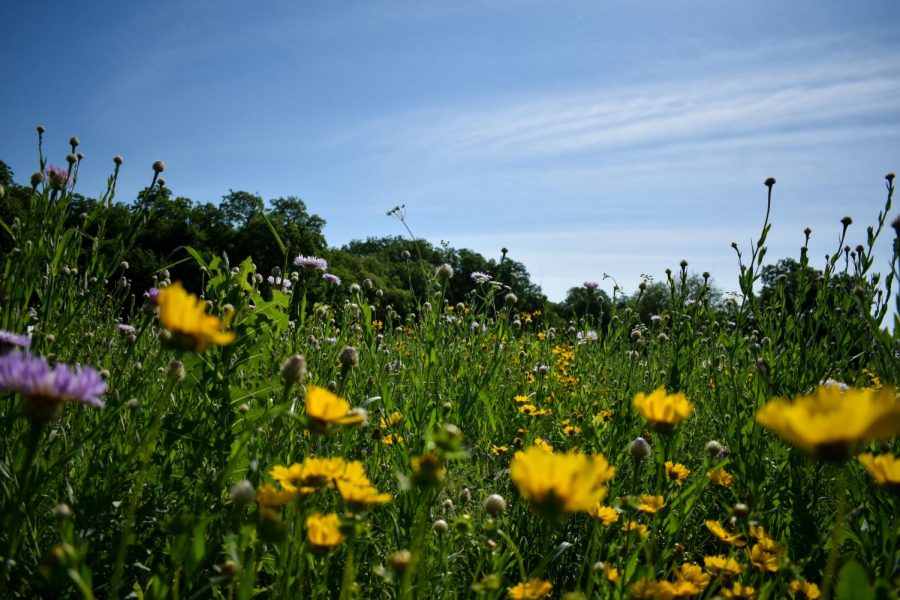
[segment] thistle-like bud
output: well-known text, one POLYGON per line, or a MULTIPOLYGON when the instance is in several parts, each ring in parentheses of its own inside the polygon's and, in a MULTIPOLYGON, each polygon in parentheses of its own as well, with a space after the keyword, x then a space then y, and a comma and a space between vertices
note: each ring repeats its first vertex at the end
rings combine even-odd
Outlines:
POLYGON ((116 166, 121 166, 123 163, 123 157, 119 155, 117 155, 113 157, 113 161, 116 166))
POLYGON ((338 358, 340 364, 343 369, 348 369, 357 366, 359 362, 359 354, 356 348, 352 346, 345 346, 341 351, 338 358))
POLYGON ((165 171, 166 165, 164 161, 162 160, 157 160, 152 164, 152 168, 156 173, 160 173, 164 171, 165 171))
POLYGON ((42 125, 38 125, 36 128, 37 131, 39 135, 42 135, 46 130, 44 126, 42 125))
POLYGON ((449 528, 448 522, 442 519, 437 519, 439 520, 434 521, 432 528, 434 532, 438 535, 443 535, 448 532, 449 528))
POLYGON ((78 159, 75 153, 70 153, 66 156, 66 160, 70 165, 75 163, 78 159))
POLYGON ((39 172, 34 172, 31 177, 30 180, 32 188, 36 188, 38 185, 44 181, 44 177, 43 173, 39 172))
POLYGON ((454 273, 454 270, 451 265, 445 263, 438 267, 437 272, 438 277, 442 280, 446 281, 453 277, 454 273))
POLYGON ((178 360, 172 360, 169 365, 167 374, 169 378, 178 383, 183 382, 186 378, 186 372, 184 364, 178 360))
POLYGON ((403 574, 409 566, 412 560, 412 556, 411 551, 404 549, 392 553, 388 557, 388 565, 392 571, 399 575, 403 574))
POLYGON ((776 179, 772 177, 770 177, 765 180, 764 185, 767 187, 771 189, 775 184, 776 183, 776 179))
POLYGON ((641 460, 647 457, 651 452, 651 447, 648 441, 642 437, 636 437, 630 444, 628 450, 630 456, 636 460, 641 460))
POLYGON ((506 502, 504 498, 497 494, 491 494, 484 500, 483 507, 486 512, 492 516, 498 516, 503 514, 506 510, 506 502))
POLYGON ((251 482, 246 479, 244 479, 232 485, 229 492, 229 498, 237 505, 242 507, 250 504, 255 498, 256 492, 251 482))
POLYGON ((721 454, 725 449, 725 447, 721 443, 716 440, 711 440, 706 443, 705 448, 706 451, 710 456, 715 457, 721 454))
POLYGON ((289 384, 295 384, 304 380, 307 374, 307 365, 304 357, 298 354, 294 354, 286 359, 281 368, 281 375, 284 381, 289 384))
POLYGON ((69 141, 70 144, 73 150, 80 144, 80 140, 75 136, 72 136, 69 141))

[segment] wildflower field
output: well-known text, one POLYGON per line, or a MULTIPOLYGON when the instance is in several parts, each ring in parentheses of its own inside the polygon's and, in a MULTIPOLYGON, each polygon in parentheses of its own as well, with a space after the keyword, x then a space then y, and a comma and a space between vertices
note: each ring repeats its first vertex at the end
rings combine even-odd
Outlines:
MULTIPOLYGON (((735 247, 740 291, 714 303, 707 275, 693 278, 676 256, 663 282, 664 310, 647 315, 644 284, 634 295, 602 298, 595 281, 583 282, 581 313, 559 318, 548 304, 525 307, 498 271, 463 274, 455 260, 408 262, 413 308, 399 312, 375 282, 331 275, 327 256, 299 255, 281 241, 280 225, 264 217, 265 235, 281 249, 277 263, 239 262, 185 245, 170 264, 156 264, 154 287, 135 286, 125 257, 149 216, 139 209, 111 235, 118 157, 106 193, 83 212, 72 188, 82 161, 74 139, 66 167, 49 167, 43 151, 21 215, 1 225, 6 242, 0 286, 0 595, 4 598, 715 598, 896 598, 900 577, 900 406, 895 387, 900 376, 900 222, 890 213, 895 178, 888 174, 884 202, 857 248, 844 241, 855 224, 835 214, 836 250, 822 262, 802 249, 793 276, 774 278, 764 299, 760 290, 776 182, 760 186, 760 235, 750 247, 735 247), (891 237, 891 256, 873 256, 877 238, 891 237), (175 264, 193 273, 195 286, 170 276, 175 264), (450 297, 450 285, 465 286, 463 297, 450 297), (313 296, 312 289, 327 284, 333 292, 313 296)), ((157 162, 143 197, 151 207, 165 164, 157 162)), ((404 259, 417 254, 418 241, 410 237, 404 259)))

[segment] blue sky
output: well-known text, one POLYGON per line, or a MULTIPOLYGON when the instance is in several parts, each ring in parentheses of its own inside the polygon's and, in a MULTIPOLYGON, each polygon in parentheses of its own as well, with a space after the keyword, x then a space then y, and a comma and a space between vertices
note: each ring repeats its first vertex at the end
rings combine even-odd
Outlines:
MULTIPOLYGON (((806 225, 813 229, 811 256, 820 264, 836 245, 842 216, 852 215, 851 245, 861 242, 884 202, 884 173, 900 170, 900 3, 893 1, 724 1, 553 0, 178 1, 155 2, 7 2, 0 5, 0 156, 23 182, 35 168, 34 126, 45 124, 47 150, 62 163, 70 134, 79 135, 86 158, 78 190, 92 196, 102 189, 116 153, 126 158, 118 198, 128 201, 150 179, 153 160, 166 160, 168 186, 195 201, 218 201, 230 188, 249 190, 268 198, 295 194, 327 221, 325 235, 332 246, 368 236, 403 234, 402 228, 384 213, 401 202, 416 235, 496 257, 505 245, 553 300, 561 300, 568 288, 609 273, 631 292, 645 273, 657 278, 685 257, 692 272, 710 271, 720 287, 736 288, 737 267, 731 241, 747 246, 758 233, 765 210, 765 177, 777 177, 769 257, 797 256, 806 225)), ((877 268, 883 270, 890 255, 886 231, 877 268)))

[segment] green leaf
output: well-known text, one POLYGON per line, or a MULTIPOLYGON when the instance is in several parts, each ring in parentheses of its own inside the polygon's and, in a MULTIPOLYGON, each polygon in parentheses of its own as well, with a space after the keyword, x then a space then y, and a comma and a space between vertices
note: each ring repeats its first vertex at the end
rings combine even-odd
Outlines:
POLYGON ((866 572, 861 565, 853 559, 844 565, 839 574, 835 597, 839 600, 874 600, 874 593, 866 572))

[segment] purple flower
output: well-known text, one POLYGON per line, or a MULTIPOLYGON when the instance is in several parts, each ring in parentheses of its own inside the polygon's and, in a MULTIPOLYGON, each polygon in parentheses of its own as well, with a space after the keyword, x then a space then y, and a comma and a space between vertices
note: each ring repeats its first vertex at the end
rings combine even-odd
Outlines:
POLYGON ((598 336, 597 332, 593 330, 590 330, 585 333, 580 331, 575 335, 579 341, 578 343, 581 344, 597 341, 598 340, 598 336))
POLYGON ((336 275, 329 273, 325 273, 322 275, 322 279, 323 279, 336 286, 341 286, 341 278, 336 275))
POLYGON ((307 256, 299 255, 294 259, 293 264, 298 267, 299 267, 308 272, 313 272, 317 270, 326 271, 328 264, 325 259, 313 256, 307 256))
POLYGON ((599 283, 596 281, 588 280, 583 282, 583 287, 589 291, 593 292, 599 288, 599 283))
POLYGON ((337 343, 337 339, 333 337, 326 337, 324 341, 328 344, 330 345, 334 345, 337 343))
POLYGON ((18 334, 4 330, 0 330, 0 351, 5 350, 10 350, 14 348, 18 348, 27 349, 30 345, 30 339, 28 335, 18 334))
POLYGON ((662 318, 660 315, 655 315, 655 314, 650 316, 650 319, 653 324, 657 324, 661 322, 662 318))
POLYGON ((69 181, 68 170, 64 167, 53 165, 46 166, 45 173, 48 178, 51 189, 60 190, 64 189, 69 181))
POLYGON ((147 299, 150 304, 156 305, 158 301, 158 298, 160 291, 159 289, 154 287, 147 290, 147 299))
POLYGON ((130 334, 136 332, 136 328, 128 324, 120 323, 115 326, 119 332, 123 334, 130 334))
POLYGON ((475 271, 469 276, 478 284, 484 284, 488 282, 492 279, 492 276, 488 274, 483 272, 475 271))
POLYGON ((61 412, 63 403, 70 401, 79 401, 102 409, 106 404, 99 398, 106 392, 107 384, 94 368, 77 366, 73 367, 60 363, 50 367, 45 358, 14 352, 0 357, 0 390, 19 392, 23 397, 23 411, 26 417, 33 421, 48 421, 57 419, 61 412))

